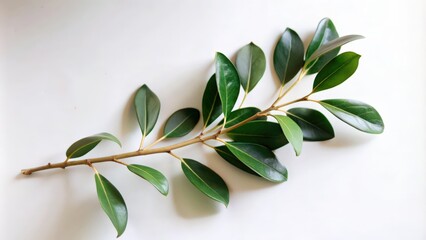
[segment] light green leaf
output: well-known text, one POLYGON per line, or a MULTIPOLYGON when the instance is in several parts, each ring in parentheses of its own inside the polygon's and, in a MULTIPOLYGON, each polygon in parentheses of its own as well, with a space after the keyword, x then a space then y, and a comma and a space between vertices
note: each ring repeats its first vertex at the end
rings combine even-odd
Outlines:
POLYGON ((226 146, 239 160, 259 175, 268 180, 274 182, 283 182, 287 180, 287 171, 285 167, 281 165, 273 152, 269 149, 261 145, 249 143, 231 142, 233 143, 227 142, 226 146))
POLYGON ((181 165, 183 171, 185 175, 192 184, 203 193, 212 199, 219 202, 225 204, 223 205, 228 206, 229 202, 229 193, 228 188, 226 184, 220 176, 212 170, 206 166, 194 160, 184 158, 181 165))
POLYGON ((222 106, 216 82, 216 77, 214 73, 211 78, 209 80, 207 84, 203 95, 202 104, 202 112, 204 124, 204 128, 208 126, 220 116, 222 112, 222 106))
POLYGON ((342 99, 331 99, 327 100, 323 100, 319 102, 320 104, 338 118, 346 123, 359 130, 367 133, 376 134, 382 133, 384 129, 384 124, 382 119, 378 112, 371 106, 362 102, 356 100, 342 99))
POLYGON ((227 57, 221 53, 217 53, 215 62, 216 70, 216 81, 222 106, 222 109, 225 120, 231 112, 237 100, 239 93, 240 87, 240 83, 238 73, 231 61, 227 57))
POLYGON ((320 112, 316 110, 307 108, 293 108, 288 110, 288 115, 292 120, 296 122, 301 129, 303 133, 303 137, 305 141, 323 141, 328 140, 334 138, 334 131, 332 126, 326 117, 320 112))
POLYGON ((287 28, 276 45, 273 58, 274 66, 276 72, 282 85, 290 81, 299 71, 302 67, 304 63, 304 47, 302 41, 296 32, 289 28, 287 28))
POLYGON ((200 114, 198 110, 194 108, 185 108, 179 110, 175 112, 170 116, 166 122, 164 130, 164 136, 167 138, 181 137, 187 135, 191 131, 192 131, 197 124, 200 118, 200 114))
POLYGON ((311 62, 312 63, 320 57, 327 53, 336 49, 347 43, 348 43, 352 41, 364 38, 363 36, 357 35, 348 35, 330 41, 326 43, 320 47, 305 61, 304 68, 307 69, 311 66, 311 62))
POLYGON ((146 166, 134 164, 132 164, 127 166, 128 169, 132 172, 146 180, 150 183, 161 193, 166 196, 167 196, 169 189, 169 185, 167 180, 165 176, 160 172, 152 168, 146 166))
POLYGON ((80 157, 86 154, 92 150, 94 148, 103 140, 107 140, 112 141, 116 143, 121 147, 121 143, 120 142, 116 137, 111 134, 107 133, 103 132, 105 133, 101 133, 87 137, 81 139, 75 142, 67 149, 66 154, 67 158, 72 159, 70 158, 75 158, 80 157))
POLYGON ((303 133, 301 129, 292 119, 287 116, 281 115, 274 115, 275 119, 277 119, 277 120, 280 125, 285 136, 293 147, 295 151, 297 156, 299 156, 301 152, 302 148, 303 140, 303 133))
POLYGON ((258 46, 251 42, 251 43, 245 46, 238 51, 236 59, 236 67, 239 74, 241 84, 246 93, 248 93, 255 87, 262 77, 265 71, 266 67, 266 58, 264 52, 258 46))
POLYGON ((359 59, 361 56, 353 52, 346 52, 341 54, 333 59, 323 67, 316 77, 313 86, 312 92, 317 92, 332 88, 342 83, 350 77, 356 70, 358 66, 359 59))
POLYGON ((98 173, 96 173, 95 178, 97 193, 100 204, 105 213, 107 214, 117 231, 117 237, 119 237, 125 230, 127 224, 128 216, 127 208, 125 203, 119 191, 115 188, 113 184, 108 181, 105 177, 98 173))
POLYGON ((143 136, 147 136, 151 132, 155 125, 157 121, 160 110, 161 105, 158 97, 149 89, 147 85, 144 84, 136 93, 134 100, 134 104, 137 117, 143 136))
MULTIPOLYGON (((326 43, 339 37, 339 36, 333 23, 329 18, 324 18, 319 23, 312 40, 309 45, 306 52, 306 60, 320 47, 326 43)), ((320 57, 312 66, 309 66, 308 74, 312 74, 316 73, 321 69, 332 59, 338 54, 340 48, 337 48, 320 57)))

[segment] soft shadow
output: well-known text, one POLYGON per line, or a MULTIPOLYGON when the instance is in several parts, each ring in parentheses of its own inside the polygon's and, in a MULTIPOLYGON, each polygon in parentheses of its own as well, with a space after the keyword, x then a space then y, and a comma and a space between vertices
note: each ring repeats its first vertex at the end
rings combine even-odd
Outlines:
POLYGON ((189 182, 184 175, 175 176, 171 181, 171 187, 173 195, 173 201, 177 212, 181 217, 186 218, 200 218, 209 216, 218 213, 220 210, 218 205, 221 204, 215 202, 206 196, 202 193, 194 186, 189 182))
POLYGON ((134 132, 137 128, 138 127, 135 110, 133 106, 133 100, 136 94, 137 90, 135 90, 131 95, 126 103, 122 114, 121 129, 121 136, 124 137, 129 136, 130 133, 134 132))
POLYGON ((370 136, 363 136, 359 135, 357 136, 345 134, 337 136, 333 139, 328 141, 320 142, 321 145, 325 147, 336 148, 340 148, 344 147, 346 148, 355 147, 367 144, 374 139, 370 136))
POLYGON ((315 33, 316 32, 310 32, 308 35, 303 41, 305 48, 306 49, 307 49, 309 45, 312 40, 315 33))

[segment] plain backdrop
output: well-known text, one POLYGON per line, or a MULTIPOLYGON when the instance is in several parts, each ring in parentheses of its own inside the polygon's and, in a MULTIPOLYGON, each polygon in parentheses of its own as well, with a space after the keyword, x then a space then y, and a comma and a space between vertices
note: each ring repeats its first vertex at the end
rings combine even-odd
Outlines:
MULTIPOLYGON (((293 240, 426 239, 426 83, 426 5, 424 0, 397 0, 377 1, 365 0, 293 1, 271 0, 206 1, 192 0, 166 1, 128 0, 124 1, 2 0, 0 4, 0 181, 1 239, 28 240, 114 239, 117 233, 98 203, 92 169, 84 166, 37 173, 28 177, 20 175, 20 169, 65 160, 65 150, 74 140, 103 131, 112 133, 122 139, 123 149, 111 143, 102 143, 87 156, 98 156, 134 150, 138 147, 140 136, 131 101, 136 89, 145 83, 160 97, 162 105, 159 122, 146 142, 152 142, 158 137, 165 120, 175 110, 185 107, 201 108, 201 99, 205 84, 213 71, 213 58, 217 50, 233 58, 238 49, 251 41, 263 48, 268 59, 268 67, 263 79, 249 96, 246 104, 267 107, 275 96, 278 84, 271 63, 273 48, 280 35, 288 26, 297 31, 307 45, 322 17, 331 17, 341 35, 362 34, 366 39, 348 44, 341 51, 355 51, 362 55, 357 73, 348 81, 334 89, 317 94, 313 98, 352 98, 371 104, 381 113, 385 123, 385 132, 381 135, 370 135, 359 132, 325 112, 335 127, 336 137, 329 142, 304 144, 301 156, 297 158, 289 145, 275 152, 289 172, 289 180, 281 184, 272 184, 239 171, 223 161, 209 149, 200 145, 178 150, 177 154, 201 161, 219 173, 229 185, 231 199, 228 209, 202 195, 183 176, 178 161, 166 155, 133 158, 127 161, 146 164, 163 172, 169 178, 171 189, 168 197, 164 197, 151 186, 119 165, 109 163, 95 165, 121 192, 126 201, 129 212, 128 227, 121 239, 282 239, 293 240)), ((314 79, 308 76, 286 100, 308 93, 314 79)), ((313 103, 303 105, 318 108, 313 103)), ((161 146, 177 141, 165 141, 161 146)))

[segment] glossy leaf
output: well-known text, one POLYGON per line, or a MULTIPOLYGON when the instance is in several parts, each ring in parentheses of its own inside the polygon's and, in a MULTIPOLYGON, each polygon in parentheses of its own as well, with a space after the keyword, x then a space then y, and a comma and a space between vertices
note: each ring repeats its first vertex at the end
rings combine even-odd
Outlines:
MULTIPOLYGON (((245 107, 247 108, 242 108, 235 110, 232 112, 231 112, 225 125, 226 128, 228 128, 243 121, 261 111, 260 109, 253 107, 245 107)), ((267 119, 266 116, 261 116, 255 119, 259 120, 265 120, 267 119)), ((223 120, 219 122, 219 124, 223 124, 223 120)))
POLYGON ((67 158, 75 158, 80 157, 86 154, 92 150, 94 148, 103 140, 107 140, 112 141, 116 143, 121 147, 121 143, 120 142, 116 137, 111 134, 107 133, 100 133, 98 134, 83 138, 75 142, 67 149, 66 154, 67 158))
POLYGON ((155 125, 157 121, 160 110, 160 102, 158 97, 149 89, 147 85, 144 84, 142 87, 137 90, 134 100, 134 104, 138 122, 140 126, 143 136, 147 136, 151 132, 155 125))
POLYGON ((192 184, 203 193, 212 199, 219 202, 224 204, 226 207, 229 203, 229 193, 228 188, 226 184, 222 178, 216 173, 212 170, 206 166, 194 160, 184 158, 181 165, 183 171, 185 175, 192 184))
POLYGON ((297 156, 299 156, 301 152, 303 141, 303 133, 301 129, 290 117, 282 115, 274 115, 280 125, 285 136, 290 143, 293 147, 295 151, 297 156))
POLYGON ((266 67, 266 58, 264 52, 258 46, 251 42, 251 43, 245 46, 238 51, 236 59, 236 66, 239 76, 241 84, 245 92, 248 93, 255 87, 262 77, 265 71, 266 67))
POLYGON ((167 180, 165 176, 160 172, 152 168, 146 166, 134 164, 132 164, 127 166, 128 169, 132 172, 146 180, 150 183, 161 193, 166 196, 167 196, 169 189, 169 185, 167 180))
POLYGON ((288 116, 295 122, 296 122, 301 129, 303 133, 303 139, 306 141, 323 141, 328 140, 334 138, 334 131, 332 126, 326 117, 320 112, 316 110, 307 108, 293 108, 288 110, 288 116))
POLYGON ((127 224, 128 216, 127 208, 123 198, 120 193, 115 187, 115 186, 99 173, 95 173, 95 178, 97 193, 100 204, 105 213, 107 214, 117 231, 117 237, 119 237, 125 230, 127 224))
POLYGON ((259 175, 248 167, 237 158, 225 145, 223 145, 215 147, 215 151, 225 160, 237 168, 250 174, 254 175, 259 176, 259 175))
POLYGON ((371 106, 362 102, 356 100, 342 99, 331 99, 327 100, 323 100, 319 102, 320 104, 338 118, 346 123, 359 130, 367 133, 378 134, 383 132, 384 128, 384 124, 381 117, 377 111, 371 106))
POLYGON ((164 136, 167 138, 181 137, 187 135, 191 131, 192 131, 197 124, 200 118, 200 114, 198 110, 194 108, 185 108, 179 110, 175 112, 170 116, 166 122, 164 129, 164 136))
POLYGON ((287 171, 285 167, 281 165, 273 152, 269 149, 261 145, 249 143, 233 142, 231 143, 226 143, 226 146, 238 159, 255 172, 264 178, 270 181, 275 182, 283 182, 287 180, 287 171))
POLYGON ((222 106, 222 110, 225 118, 226 119, 231 112, 237 100, 239 93, 240 87, 240 83, 238 73, 231 61, 227 57, 221 53, 217 53, 215 62, 216 70, 216 81, 222 106))
POLYGON ((363 36, 359 35, 348 35, 330 41, 326 43, 320 47, 306 60, 304 65, 306 69, 307 68, 311 66, 314 66, 310 64, 312 63, 320 57, 327 53, 328 53, 336 49, 349 42, 364 38, 363 36))
POLYGON ((273 58, 274 66, 275 70, 282 85, 290 81, 299 71, 302 67, 304 63, 304 47, 302 41, 296 32, 289 28, 287 28, 276 45, 273 58))
POLYGON ((203 117, 204 125, 206 128, 208 126, 220 116, 222 112, 222 106, 217 87, 215 74, 213 74, 211 78, 209 80, 206 86, 206 88, 203 95, 202 104, 202 113, 203 117))
MULTIPOLYGON (((306 60, 320 47, 326 43, 339 37, 336 29, 332 21, 328 18, 324 18, 319 23, 312 40, 309 45, 306 52, 306 60)), ((308 74, 312 74, 316 73, 320 70, 332 59, 339 53, 340 48, 335 48, 335 49, 322 56, 311 66, 309 68, 308 74)))
POLYGON ((256 143, 267 147, 273 150, 281 147, 287 144, 288 142, 281 129, 280 125, 274 122, 270 122, 261 120, 257 120, 246 123, 242 126, 232 130, 226 134, 233 140, 237 142, 243 142, 256 143))
POLYGON ((350 77, 356 70, 358 66, 359 59, 361 56, 353 52, 346 52, 341 54, 333 59, 326 65, 321 70, 316 77, 313 86, 313 92, 317 92, 332 88, 342 83, 350 77))

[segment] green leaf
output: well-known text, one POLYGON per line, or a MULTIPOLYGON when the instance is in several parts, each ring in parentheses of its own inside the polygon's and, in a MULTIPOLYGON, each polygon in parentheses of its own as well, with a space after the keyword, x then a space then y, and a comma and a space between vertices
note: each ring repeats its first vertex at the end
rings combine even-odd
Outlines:
POLYGON ((289 28, 287 28, 276 45, 273 58, 275 70, 281 82, 281 85, 283 85, 291 80, 299 71, 302 67, 304 63, 304 47, 302 41, 296 32, 289 28))
POLYGON ((228 188, 226 184, 222 178, 212 170, 206 166, 194 160, 184 158, 181 165, 183 171, 185 175, 192 184, 203 193, 212 199, 219 202, 225 204, 223 205, 228 206, 229 202, 229 193, 228 188))
POLYGON ((346 52, 341 54, 333 59, 323 67, 316 77, 313 86, 313 92, 317 92, 332 88, 342 83, 350 77, 356 70, 358 66, 359 59, 361 56, 353 52, 346 52))
POLYGON ((200 114, 198 110, 194 108, 185 108, 179 110, 175 112, 170 116, 166 122, 164 130, 164 136, 167 138, 181 137, 187 135, 191 131, 192 131, 197 124, 200 118, 200 114))
POLYGON ((221 145, 214 148, 217 153, 225 160, 229 163, 238 168, 241 170, 253 175, 260 176, 256 172, 252 170, 239 160, 225 145, 221 145))
POLYGON ((270 122, 261 120, 257 120, 246 123, 242 126, 232 130, 227 133, 228 137, 237 142, 246 142, 259 144, 267 147, 273 150, 281 147, 287 144, 288 142, 281 129, 280 125, 274 122, 270 122))
MULTIPOLYGON (((253 107, 245 107, 247 108, 242 108, 235 110, 229 114, 228 120, 227 121, 225 125, 226 128, 228 128, 243 121, 261 111, 260 109, 253 107)), ((265 116, 260 116, 262 117, 258 117, 257 120, 265 120, 268 118, 265 116)), ((221 124, 223 124, 223 120, 219 122, 219 126, 221 124)))
POLYGON ((167 180, 165 176, 160 172, 152 168, 146 166, 134 164, 132 164, 127 166, 128 169, 132 172, 146 180, 150 183, 161 193, 166 196, 167 196, 169 189, 169 185, 167 180))
POLYGON ((149 89, 147 85, 144 84, 136 93, 134 100, 134 104, 137 117, 143 136, 147 136, 151 132, 155 125, 157 121, 160 110, 160 102, 158 97, 149 89))
POLYGON ((251 43, 245 46, 238 51, 236 59, 236 67, 239 74, 240 81, 242 86, 246 93, 250 92, 257 84, 260 80, 265 72, 266 66, 266 58, 264 52, 258 46, 251 42, 251 43))
POLYGON ((371 106, 362 102, 356 100, 342 99, 331 99, 327 100, 323 100, 319 102, 320 104, 338 118, 346 123, 359 130, 367 133, 378 134, 383 132, 384 128, 384 124, 381 117, 377 111, 371 106))
POLYGON ((334 131, 332 126, 326 117, 320 112, 316 110, 307 108, 293 108, 288 110, 288 116, 295 122, 296 122, 301 129, 303 133, 303 137, 305 141, 323 141, 328 140, 334 138, 334 131))
POLYGON ((281 165, 273 152, 269 149, 261 145, 249 143, 234 142, 232 143, 226 143, 226 146, 238 159, 255 172, 264 178, 270 181, 275 182, 283 182, 287 180, 287 171, 285 167, 281 165))
POLYGON ((105 213, 107 214, 117 231, 117 237, 119 237, 125 230, 127 224, 128 216, 127 208, 125 203, 119 191, 115 188, 113 184, 100 174, 96 172, 95 178, 97 193, 100 204, 105 213))
POLYGON ((312 63, 320 57, 329 52, 334 50, 342 46, 343 45, 352 41, 364 38, 363 36, 359 35, 348 35, 330 41, 326 43, 320 47, 305 61, 304 68, 308 68, 312 66, 311 63, 312 63))
MULTIPOLYGON (((339 37, 339 36, 333 23, 329 18, 324 18, 319 23, 312 40, 309 45, 306 52, 306 60, 320 47, 326 43, 339 37)), ((337 48, 320 57, 312 66, 309 66, 308 74, 312 74, 316 73, 321 69, 332 59, 338 54, 340 48, 337 48)))
POLYGON ((277 119, 277 120, 280 125, 285 136, 293 147, 295 151, 297 156, 299 156, 301 152, 303 141, 303 133, 301 129, 290 117, 282 115, 274 115, 275 119, 277 119))
POLYGON ((206 88, 203 95, 202 104, 202 111, 204 124, 204 128, 208 126, 220 116, 222 112, 222 106, 217 87, 215 74, 213 74, 211 78, 209 80, 206 86, 206 88))
POLYGON ((66 154, 67 158, 72 159, 70 158, 75 158, 80 157, 86 154, 92 150, 94 148, 103 140, 107 140, 112 141, 116 143, 121 147, 121 143, 120 142, 116 137, 111 134, 107 133, 100 133, 98 134, 83 138, 75 142, 67 149, 66 154))
POLYGON ((227 57, 221 53, 217 53, 215 62, 216 70, 216 80, 220 98, 222 105, 222 110, 226 120, 228 116, 232 110, 237 100, 239 94, 240 86, 239 78, 238 73, 231 61, 227 57))

